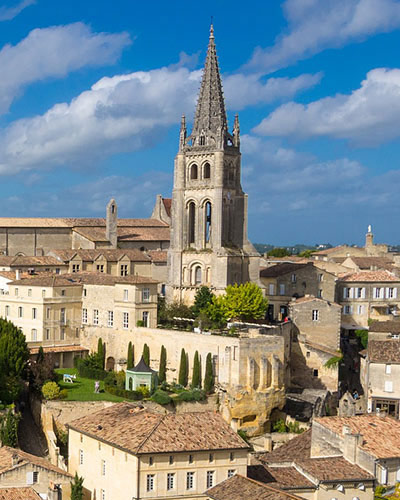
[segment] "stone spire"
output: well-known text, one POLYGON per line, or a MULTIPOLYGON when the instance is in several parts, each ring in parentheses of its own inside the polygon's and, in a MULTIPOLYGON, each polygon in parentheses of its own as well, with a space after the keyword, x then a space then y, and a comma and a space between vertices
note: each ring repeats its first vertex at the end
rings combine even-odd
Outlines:
POLYGON ((213 25, 211 25, 207 55, 203 73, 200 91, 194 121, 192 133, 190 137, 193 146, 210 146, 223 148, 226 145, 229 135, 227 131, 227 120, 224 101, 221 79, 219 69, 215 43, 213 25))

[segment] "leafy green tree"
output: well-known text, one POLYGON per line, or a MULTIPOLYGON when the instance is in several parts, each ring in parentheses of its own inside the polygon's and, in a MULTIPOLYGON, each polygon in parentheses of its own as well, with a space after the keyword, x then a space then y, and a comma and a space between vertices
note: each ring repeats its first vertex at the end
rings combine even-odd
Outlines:
POLYGON ((194 303, 191 309, 194 317, 198 317, 201 311, 207 310, 209 306, 212 302, 215 296, 207 286, 201 286, 198 290, 195 297, 194 303))
POLYGON ((71 500, 83 500, 83 484, 84 480, 81 476, 80 478, 76 472, 75 475, 73 482, 69 483, 71 484, 71 500))
POLYGON ((150 353, 149 346, 145 343, 143 348, 143 352, 142 354, 144 361, 148 367, 149 365, 150 367, 150 353))
POLYGON ((303 251, 298 254, 299 257, 310 258, 315 251, 316 250, 308 249, 303 251))
POLYGON ((181 353, 180 363, 179 370, 179 374, 178 381, 181 386, 185 387, 187 386, 188 376, 188 369, 187 356, 184 348, 182 348, 181 353))
POLYGON ((355 330, 355 332, 356 336, 360 339, 361 345, 362 345, 364 349, 366 349, 368 345, 368 330, 358 329, 360 330, 355 330))
POLYGON ((45 357, 44 355, 44 351, 42 346, 40 346, 38 352, 37 358, 36 361, 37 363, 41 363, 43 362, 45 357))
POLYGON ((200 363, 200 359, 198 351, 196 350, 194 357, 193 366, 192 381, 191 386, 192 384, 192 388, 201 388, 201 376, 200 363))
POLYGON ((212 357, 211 353, 207 353, 206 363, 206 367, 204 381, 204 389, 207 394, 213 392, 214 388, 214 379, 213 372, 212 357))
POLYGON ((166 382, 166 374, 167 354, 166 349, 163 344, 161 347, 160 359, 159 372, 158 377, 159 383, 160 385, 166 382))
POLYGON ((0 438, 2 446, 9 446, 15 448, 18 444, 18 427, 20 419, 21 418, 19 414, 15 414, 10 408, 5 416, 1 417, 0 424, 0 438))
POLYGON ((29 357, 29 352, 24 335, 21 330, 12 323, 4 319, 0 318, 0 399, 4 402, 11 402, 17 400, 22 389, 22 380, 27 374, 26 368, 29 357))
POLYGON ((103 343, 102 338, 99 338, 98 340, 98 344, 97 353, 99 360, 100 368, 104 370, 105 364, 105 343, 103 343))
POLYGON ((238 319, 246 321, 247 320, 260 319, 264 318, 268 305, 268 300, 264 298, 261 289, 254 283, 248 282, 244 284, 229 285, 226 289, 226 294, 218 297, 213 301, 213 307, 220 310, 220 314, 226 319, 238 319))
POLYGON ((282 257, 289 256, 292 254, 285 248, 277 247, 267 252, 267 256, 270 257, 282 257))
POLYGON ((32 388, 36 391, 40 391, 44 383, 48 381, 55 381, 57 376, 54 370, 55 366, 54 355, 49 353, 40 361, 39 357, 35 362, 31 362, 29 366, 30 376, 30 383, 32 388))
POLYGON ((128 345, 127 360, 127 369, 129 370, 133 368, 133 345, 131 341, 130 341, 128 345))
POLYGON ((52 381, 45 383, 42 388, 42 393, 45 399, 50 400, 58 399, 60 396, 60 388, 56 382, 52 381))

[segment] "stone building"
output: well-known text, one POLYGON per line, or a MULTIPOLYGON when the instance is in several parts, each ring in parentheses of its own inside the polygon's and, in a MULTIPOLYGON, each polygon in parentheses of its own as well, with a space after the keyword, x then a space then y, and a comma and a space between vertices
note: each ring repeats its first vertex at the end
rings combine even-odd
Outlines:
POLYGON ((90 491, 92 499, 109 500, 113 499, 124 500, 153 498, 188 499, 207 498, 203 491, 238 473, 245 476, 247 467, 248 446, 217 413, 207 412, 175 414, 166 414, 154 413, 130 403, 121 403, 69 423, 69 472, 85 478, 85 487, 90 491))
POLYGON ((334 302, 335 296, 336 279, 335 275, 329 272, 324 269, 320 269, 311 262, 307 263, 282 263, 269 267, 265 268, 260 271, 260 279, 265 289, 265 294, 268 299, 269 306, 268 311, 268 319, 281 321, 288 316, 289 302, 294 298, 298 298, 307 295, 312 295, 334 302))
POLYGON ((182 116, 178 153, 175 160, 171 221, 171 243, 169 251, 169 283, 167 295, 168 299, 191 303, 198 287, 202 285, 208 285, 218 293, 222 293, 229 284, 251 281, 258 282, 259 255, 249 241, 247 235, 247 197, 241 188, 241 162, 239 121, 236 115, 232 135, 228 131, 228 125, 214 38, 212 25, 200 92, 191 135, 187 136, 186 121, 182 116))
POLYGON ((290 362, 291 370, 291 382, 293 387, 326 389, 332 392, 336 392, 338 388, 338 366, 328 367, 324 366, 330 358, 339 356, 340 342, 341 308, 339 304, 314 297, 310 295, 301 298, 292 300, 289 305, 289 312, 294 328, 290 362))

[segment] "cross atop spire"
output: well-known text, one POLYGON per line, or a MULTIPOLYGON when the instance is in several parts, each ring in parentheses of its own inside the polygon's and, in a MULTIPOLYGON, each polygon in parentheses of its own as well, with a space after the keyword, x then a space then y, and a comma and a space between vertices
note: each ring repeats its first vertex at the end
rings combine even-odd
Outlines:
POLYGON ((226 144, 229 136, 227 129, 227 120, 222 86, 214 37, 214 27, 211 23, 208 48, 197 105, 194 121, 192 133, 190 137, 193 146, 211 146, 223 149, 226 144))

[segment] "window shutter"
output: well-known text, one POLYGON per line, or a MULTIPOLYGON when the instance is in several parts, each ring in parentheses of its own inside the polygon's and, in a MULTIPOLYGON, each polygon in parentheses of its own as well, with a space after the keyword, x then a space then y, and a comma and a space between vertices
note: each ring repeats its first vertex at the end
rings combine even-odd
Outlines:
POLYGON ((386 295, 386 298, 390 298, 390 297, 389 293, 390 295, 389 289, 390 291, 389 287, 386 287, 385 291, 386 295))
POLYGON ((350 314, 353 314, 353 306, 350 306, 350 314))
POLYGON ((388 472, 387 468, 382 466, 381 469, 381 481, 380 481, 383 485, 387 484, 387 480, 388 472))
POLYGON ((400 467, 398 467, 397 470, 396 477, 396 481, 399 482, 400 482, 400 467))
POLYGON ((27 472, 26 475, 26 484, 29 485, 33 485, 34 483, 33 476, 33 472, 27 472))
POLYGON ((373 298, 376 298, 376 287, 373 287, 373 298))
POLYGON ((350 294, 349 293, 350 298, 354 298, 354 289, 352 286, 349 290, 350 294))
POLYGON ((383 286, 380 290, 380 298, 385 298, 385 294, 384 296, 385 292, 384 288, 383 286))
POLYGON ((397 287, 394 287, 393 290, 393 298, 397 298, 397 287))
POLYGON ((363 287, 361 293, 361 298, 365 298, 366 296, 366 289, 367 288, 363 287))
POLYGON ((385 381, 385 392, 393 392, 393 382, 391 381, 385 381))
POLYGON ((343 298, 347 298, 347 289, 345 286, 343 289, 343 298))

